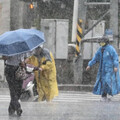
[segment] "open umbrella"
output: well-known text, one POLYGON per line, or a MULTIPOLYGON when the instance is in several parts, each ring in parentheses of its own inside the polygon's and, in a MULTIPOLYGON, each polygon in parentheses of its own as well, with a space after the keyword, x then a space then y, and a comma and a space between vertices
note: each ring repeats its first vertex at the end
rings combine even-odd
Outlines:
POLYGON ((17 30, 6 32, 0 36, 0 55, 11 56, 18 54, 24 53, 30 51, 31 51, 37 47, 43 44, 45 41, 44 37, 44 33, 38 30, 34 29, 19 29, 17 30))

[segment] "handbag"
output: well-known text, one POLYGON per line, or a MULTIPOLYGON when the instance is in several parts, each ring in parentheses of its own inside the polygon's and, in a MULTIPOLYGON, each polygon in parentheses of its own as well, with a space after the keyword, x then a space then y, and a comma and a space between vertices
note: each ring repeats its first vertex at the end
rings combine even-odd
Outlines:
POLYGON ((15 76, 16 80, 25 80, 27 77, 26 71, 24 67, 19 66, 16 72, 15 71, 15 76))

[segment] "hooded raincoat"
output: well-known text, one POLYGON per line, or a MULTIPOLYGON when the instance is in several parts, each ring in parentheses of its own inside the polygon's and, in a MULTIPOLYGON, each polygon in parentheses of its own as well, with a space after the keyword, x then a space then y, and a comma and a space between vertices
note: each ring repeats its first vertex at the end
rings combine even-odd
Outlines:
POLYGON ((97 62, 99 62, 99 67, 98 71, 95 85, 93 91, 94 94, 100 95, 104 93, 106 93, 110 95, 114 95, 119 93, 120 89, 120 85, 119 70, 119 63, 118 56, 115 50, 112 46, 108 44, 109 45, 103 46, 105 47, 100 47, 91 61, 89 61, 88 66, 92 66, 93 65, 97 62), (114 72, 114 68, 118 68, 118 71, 116 72, 114 72))
POLYGON ((42 68, 42 71, 38 71, 40 72, 36 71, 35 73, 35 77, 37 82, 37 89, 39 96, 38 101, 44 101, 42 100, 50 101, 56 96, 58 96, 58 89, 56 77, 56 68, 54 59, 52 53, 47 50, 48 49, 43 49, 42 53, 40 54, 41 58, 40 59, 34 56, 30 57, 29 59, 29 63, 33 64, 34 66, 42 68))

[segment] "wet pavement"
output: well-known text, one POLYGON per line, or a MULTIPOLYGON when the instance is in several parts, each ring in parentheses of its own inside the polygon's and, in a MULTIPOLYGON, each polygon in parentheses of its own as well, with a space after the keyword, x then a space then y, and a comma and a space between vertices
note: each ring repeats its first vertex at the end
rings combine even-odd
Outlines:
POLYGON ((21 117, 17 117, 16 115, 12 116, 12 117, 8 115, 7 109, 9 104, 9 101, 10 99, 8 94, 3 95, 5 94, 0 95, 0 120, 120 120, 120 95, 114 96, 116 97, 111 98, 111 101, 103 102, 100 101, 100 96, 93 95, 92 93, 88 92, 73 92, 75 91, 70 92, 64 91, 60 91, 59 96, 54 99, 53 101, 48 103, 49 102, 21 102, 23 113, 21 117))

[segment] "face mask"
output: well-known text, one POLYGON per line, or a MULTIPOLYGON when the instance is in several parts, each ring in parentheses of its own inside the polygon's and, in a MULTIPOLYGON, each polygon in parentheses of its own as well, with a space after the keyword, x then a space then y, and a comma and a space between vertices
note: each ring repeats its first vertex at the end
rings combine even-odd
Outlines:
POLYGON ((101 42, 100 45, 101 46, 105 46, 107 44, 105 42, 101 42))

